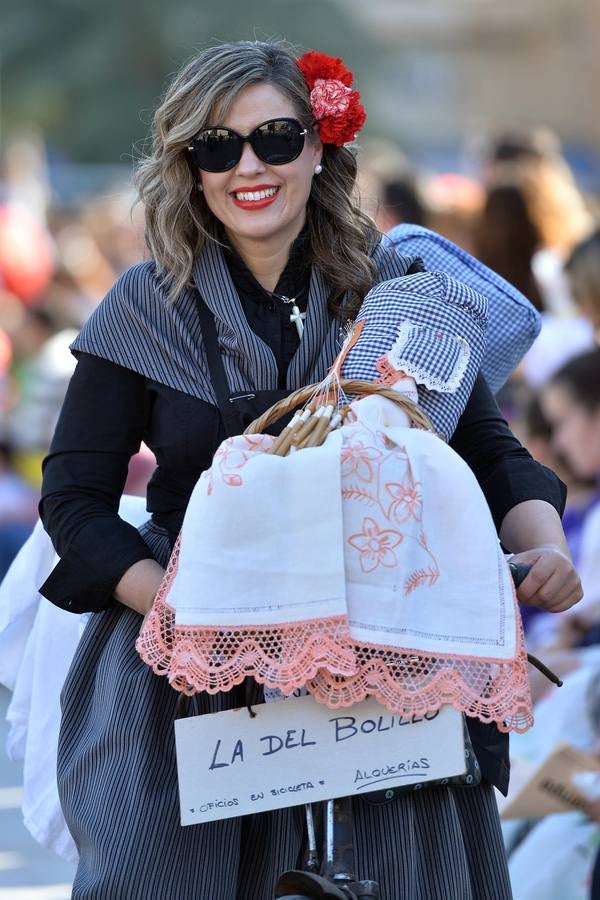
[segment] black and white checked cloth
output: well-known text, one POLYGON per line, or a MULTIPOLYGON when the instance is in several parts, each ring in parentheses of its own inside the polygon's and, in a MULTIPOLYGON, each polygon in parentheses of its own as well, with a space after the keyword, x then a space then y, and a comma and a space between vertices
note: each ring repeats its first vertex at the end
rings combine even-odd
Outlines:
POLYGON ((439 272, 424 272, 388 281, 375 286, 364 299, 357 320, 365 322, 358 340, 348 353, 342 368, 342 376, 373 381, 379 378, 376 362, 387 354, 395 369, 413 377, 417 383, 420 404, 430 417, 437 430, 450 438, 469 397, 485 351, 488 302, 486 297, 446 274, 439 272))

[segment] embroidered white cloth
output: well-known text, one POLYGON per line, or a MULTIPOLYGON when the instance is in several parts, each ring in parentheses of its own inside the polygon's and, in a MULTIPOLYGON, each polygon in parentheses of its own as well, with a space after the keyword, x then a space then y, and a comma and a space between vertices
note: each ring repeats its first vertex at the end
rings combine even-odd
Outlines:
POLYGON ((332 433, 322 447, 300 450, 282 458, 265 453, 273 439, 267 436, 229 438, 221 447, 210 470, 201 477, 190 501, 179 540, 157 598, 138 639, 138 651, 157 673, 166 674, 174 687, 184 692, 229 690, 247 675, 286 694, 305 684, 317 699, 333 707, 350 705, 372 693, 392 711, 421 714, 447 703, 504 729, 528 727, 531 717, 525 654, 512 583, 485 499, 469 467, 435 435, 408 427, 397 405, 380 397, 368 397, 353 404, 357 420, 332 433))
POLYGON ((333 432, 326 452, 321 454, 317 471, 311 454, 296 453, 284 458, 265 453, 274 440, 269 436, 242 436, 226 440, 216 453, 211 469, 200 478, 191 497, 180 538, 179 557, 180 576, 174 580, 169 591, 178 625, 229 625, 234 622, 252 625, 270 625, 325 616, 342 616, 345 612, 345 586, 342 535, 340 453, 342 434, 333 432), (295 514, 299 509, 328 511, 317 517, 295 514))

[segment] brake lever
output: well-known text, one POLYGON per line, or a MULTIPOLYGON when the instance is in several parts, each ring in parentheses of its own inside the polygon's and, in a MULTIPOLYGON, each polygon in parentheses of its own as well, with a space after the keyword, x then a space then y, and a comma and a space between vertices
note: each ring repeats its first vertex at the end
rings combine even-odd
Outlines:
POLYGON ((531 564, 508 562, 515 588, 518 588, 523 582, 529 573, 532 567, 531 564))

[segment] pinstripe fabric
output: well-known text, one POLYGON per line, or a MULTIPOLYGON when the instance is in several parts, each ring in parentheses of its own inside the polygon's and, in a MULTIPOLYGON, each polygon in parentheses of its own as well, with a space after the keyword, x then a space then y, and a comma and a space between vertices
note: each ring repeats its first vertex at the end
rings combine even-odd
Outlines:
MULTIPOLYGON (((72 900, 271 900, 277 875, 300 864, 303 838, 302 807, 242 818, 180 828, 173 723, 178 695, 141 660, 134 647, 141 620, 137 614, 118 604, 90 617, 61 696, 63 713, 58 756, 58 786, 65 817, 81 855, 73 889, 72 900)), ((508 900, 510 893, 491 789, 477 787, 461 793, 449 788, 399 798, 379 807, 370 807, 364 797, 357 801, 356 848, 361 875, 371 874, 381 880, 384 900, 486 900, 508 900)), ((127 366, 153 379, 211 402, 213 397, 191 292, 169 305, 158 287, 152 262, 128 270, 92 317, 73 346, 127 366)), ((276 388, 276 370, 271 351, 249 330, 217 249, 199 263, 194 273, 207 303, 216 314, 219 340, 232 390, 276 388)), ((290 388, 321 378, 337 353, 338 323, 328 321, 324 283, 317 272, 311 281, 306 332, 287 375, 290 388)), ((228 694, 197 695, 192 702, 198 714, 244 705, 247 699, 240 688, 228 694)), ((155 557, 165 566, 170 550, 167 532, 149 522, 140 530, 155 557)), ((374 254, 384 281, 405 273, 408 261, 380 248, 374 254)), ((252 702, 260 702, 261 688, 255 686, 252 702)))
MULTIPOLYGON (((156 678, 135 652, 134 645, 141 621, 139 615, 121 606, 94 615, 85 631, 62 697, 63 719, 59 743, 58 784, 65 817, 81 855, 72 895, 77 900, 213 900, 272 899, 272 887, 279 873, 297 862, 302 840, 302 808, 293 808, 264 815, 180 828, 173 724, 178 696, 163 678, 156 678), (249 887, 237 890, 241 878, 249 887)), ((214 712, 247 702, 242 689, 229 695, 195 697, 195 713, 214 712)), ((140 530, 155 556, 165 566, 170 550, 166 531, 148 523, 140 530)), ((253 702, 260 702, 260 690, 257 685, 253 702)))
POLYGON ((509 900, 512 896, 493 787, 485 782, 474 788, 454 788, 434 787, 399 798, 383 806, 370 806, 363 797, 354 801, 354 830, 357 874, 359 878, 372 878, 380 882, 382 900, 502 900, 509 900))
MULTIPOLYGON (((154 380, 212 403, 215 399, 204 351, 193 291, 186 291, 174 303, 168 301, 165 290, 161 287, 154 262, 148 261, 130 268, 121 276, 89 319, 71 346, 74 351, 85 351, 120 364, 154 380)), ((231 391, 274 390, 278 387, 277 365, 272 351, 250 328, 219 246, 210 242, 192 270, 194 282, 215 317, 219 345, 231 391)), ((327 289, 320 271, 312 269, 304 336, 288 369, 287 387, 292 390, 323 379, 339 348, 339 321, 330 319, 327 309, 327 289)), ((414 258, 402 256, 380 244, 372 253, 383 281, 405 275, 414 258)))

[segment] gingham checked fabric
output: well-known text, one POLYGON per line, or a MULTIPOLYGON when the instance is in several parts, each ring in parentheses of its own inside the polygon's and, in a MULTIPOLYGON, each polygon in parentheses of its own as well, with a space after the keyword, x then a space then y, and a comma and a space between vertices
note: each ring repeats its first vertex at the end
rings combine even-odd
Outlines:
POLYGON ((464 250, 440 235, 422 226, 403 223, 393 228, 384 239, 387 246, 392 245, 403 255, 422 257, 426 270, 439 270, 447 273, 487 297, 489 302, 487 345, 481 365, 482 371, 491 389, 495 393, 501 388, 514 368, 525 354, 539 333, 541 326, 540 316, 525 296, 499 275, 464 250))
POLYGON ((472 389, 485 350, 488 302, 487 298, 446 274, 439 272, 424 272, 382 283, 374 287, 365 297, 356 321, 364 323, 358 339, 348 352, 342 366, 342 377, 376 380, 380 374, 375 365, 385 354, 396 370, 412 377, 417 382, 420 404, 430 417, 435 427, 449 439, 452 435, 472 389))

